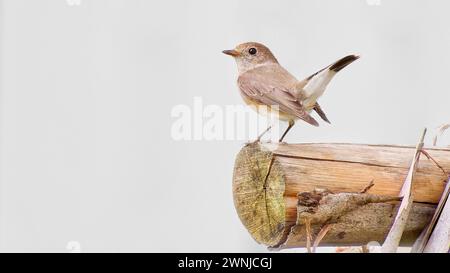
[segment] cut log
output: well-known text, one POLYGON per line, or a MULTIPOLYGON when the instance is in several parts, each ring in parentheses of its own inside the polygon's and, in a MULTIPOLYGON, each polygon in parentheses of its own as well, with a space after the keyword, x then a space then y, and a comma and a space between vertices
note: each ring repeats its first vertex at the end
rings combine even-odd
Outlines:
MULTIPOLYGON (((305 217, 312 217, 311 227, 313 235, 318 233, 324 225, 332 224, 325 236, 321 241, 321 245, 343 246, 348 245, 362 245, 372 241, 383 242, 395 217, 399 202, 394 200, 399 194, 415 152, 415 147, 382 145, 342 144, 261 144, 255 143, 244 147, 237 155, 233 178, 233 191, 235 206, 242 222, 256 241, 271 247, 306 247, 305 217), (372 180, 374 184, 367 193, 360 193, 372 180)), ((414 205, 402 238, 402 245, 411 245, 432 217, 445 185, 447 175, 430 160, 422 156, 413 183, 414 205)), ((450 170, 450 149, 425 148, 444 170, 450 170)))

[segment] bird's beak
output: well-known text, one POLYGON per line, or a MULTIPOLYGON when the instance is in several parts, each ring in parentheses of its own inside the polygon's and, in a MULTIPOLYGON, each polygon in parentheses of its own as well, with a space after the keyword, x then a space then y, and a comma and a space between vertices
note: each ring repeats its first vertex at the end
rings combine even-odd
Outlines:
POLYGON ((221 52, 225 53, 223 54, 229 55, 235 57, 239 56, 240 54, 238 51, 234 50, 225 50, 221 52))

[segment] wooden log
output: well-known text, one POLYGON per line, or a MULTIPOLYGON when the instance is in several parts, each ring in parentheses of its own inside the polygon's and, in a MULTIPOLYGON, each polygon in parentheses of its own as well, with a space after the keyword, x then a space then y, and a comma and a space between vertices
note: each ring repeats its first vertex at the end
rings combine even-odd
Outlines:
MULTIPOLYGON (((302 247, 306 245, 306 236, 304 224, 304 215, 311 215, 326 208, 333 210, 347 203, 336 217, 325 218, 312 223, 312 233, 317 234, 323 225, 332 223, 333 225, 322 240, 322 245, 342 246, 347 245, 361 245, 374 240, 382 243, 391 226, 399 203, 391 200, 398 196, 414 155, 415 147, 386 145, 341 144, 261 144, 255 143, 244 147, 237 156, 233 176, 233 191, 235 206, 242 222, 256 241, 271 247, 302 247), (312 199, 299 205, 299 194, 312 194, 317 189, 327 189, 326 198, 312 199), (369 191, 371 198, 359 193, 373 180, 374 185, 369 191), (350 206, 353 198, 367 198, 368 202, 363 202, 350 206), (306 208, 314 213, 299 213, 306 208), (343 193, 355 193, 357 197, 343 193), (371 202, 385 198, 381 201, 371 202)), ((422 156, 413 183, 414 205, 402 239, 402 245, 411 245, 433 215, 435 206, 439 200, 445 185, 447 175, 430 160, 422 156)), ((427 152, 435 159, 444 170, 450 170, 450 149, 425 148, 427 152)))

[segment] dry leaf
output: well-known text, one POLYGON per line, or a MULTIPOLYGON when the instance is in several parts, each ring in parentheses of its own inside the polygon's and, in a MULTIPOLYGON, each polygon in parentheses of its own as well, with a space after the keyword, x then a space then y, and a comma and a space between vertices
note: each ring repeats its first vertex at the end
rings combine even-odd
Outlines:
POLYGON ((399 196, 403 198, 400 207, 393 224, 381 248, 381 252, 386 253, 395 253, 399 245, 412 205, 413 201, 412 192, 412 183, 417 167, 418 163, 424 143, 425 134, 427 130, 425 129, 416 148, 415 155, 412 162, 407 176, 405 180, 399 196))
POLYGON ((441 137, 444 132, 448 129, 450 128, 450 124, 445 124, 441 125, 441 126, 437 128, 437 132, 435 136, 434 137, 433 142, 433 146, 436 146, 438 137, 441 137))
POLYGON ((449 198, 450 188, 450 179, 448 179, 447 184, 440 201, 436 210, 436 215, 440 215, 436 222, 433 216, 434 221, 429 224, 435 226, 430 237, 423 252, 430 253, 446 253, 449 251, 450 243, 450 202, 449 198))

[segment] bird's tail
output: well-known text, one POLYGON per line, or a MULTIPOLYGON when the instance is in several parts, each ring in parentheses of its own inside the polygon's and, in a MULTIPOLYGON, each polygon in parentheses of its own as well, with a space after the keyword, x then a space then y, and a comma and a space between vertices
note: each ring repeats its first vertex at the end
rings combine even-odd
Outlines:
POLYGON ((349 55, 345 57, 344 57, 332 64, 329 68, 329 70, 336 72, 338 72, 356 60, 360 58, 359 57, 358 55, 349 55))
POLYGON ((298 83, 297 87, 301 92, 304 98, 303 104, 306 109, 312 109, 315 105, 318 99, 324 92, 327 86, 331 80, 336 74, 338 72, 351 63, 358 59, 360 57, 357 55, 349 55, 342 58, 332 64, 313 74, 307 78, 302 81, 298 83))

